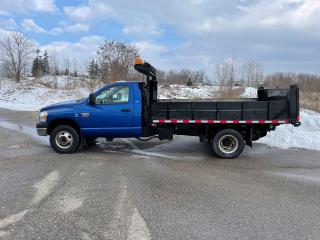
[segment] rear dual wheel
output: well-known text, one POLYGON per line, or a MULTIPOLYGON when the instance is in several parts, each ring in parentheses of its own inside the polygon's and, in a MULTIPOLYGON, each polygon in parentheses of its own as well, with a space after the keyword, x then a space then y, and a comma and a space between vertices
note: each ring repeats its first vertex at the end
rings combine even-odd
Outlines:
POLYGON ((220 158, 228 159, 232 159, 237 157, 243 152, 244 148, 244 140, 241 134, 237 131, 233 129, 223 129, 216 133, 212 139, 211 143, 214 153, 220 158))

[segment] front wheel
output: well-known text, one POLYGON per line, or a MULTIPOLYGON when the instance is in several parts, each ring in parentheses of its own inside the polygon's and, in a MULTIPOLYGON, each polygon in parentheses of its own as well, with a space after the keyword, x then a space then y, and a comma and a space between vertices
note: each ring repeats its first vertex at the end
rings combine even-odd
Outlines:
POLYGON ((218 157, 226 159, 232 159, 237 157, 243 152, 244 148, 244 140, 241 134, 237 131, 233 129, 223 129, 216 133, 212 140, 212 147, 214 152, 218 157))
POLYGON ((59 126, 55 128, 52 132, 50 136, 50 143, 52 147, 56 152, 61 153, 69 154, 70 153, 74 153, 79 148, 80 138, 78 132, 73 128, 71 126, 63 125, 64 126, 59 126))

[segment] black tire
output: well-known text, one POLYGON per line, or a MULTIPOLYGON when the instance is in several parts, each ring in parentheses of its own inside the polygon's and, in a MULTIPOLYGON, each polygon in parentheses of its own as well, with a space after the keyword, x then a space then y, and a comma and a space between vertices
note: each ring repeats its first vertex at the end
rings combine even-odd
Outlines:
POLYGON ((73 153, 77 151, 80 145, 80 137, 78 133, 75 129, 70 126, 66 125, 62 125, 55 128, 52 132, 50 136, 50 143, 53 149, 58 153, 69 154, 73 153))
POLYGON ((241 134, 237 131, 233 129, 223 129, 216 133, 213 138, 211 144, 215 155, 220 158, 227 159, 233 159, 237 157, 243 152, 245 144, 244 145, 244 140, 241 134))

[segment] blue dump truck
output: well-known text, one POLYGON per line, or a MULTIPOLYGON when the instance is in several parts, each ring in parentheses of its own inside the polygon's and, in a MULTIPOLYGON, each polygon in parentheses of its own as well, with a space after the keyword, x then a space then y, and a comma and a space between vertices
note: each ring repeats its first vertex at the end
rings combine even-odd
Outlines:
POLYGON ((167 100, 161 100, 157 98, 158 84, 156 76, 156 69, 151 65, 138 57, 133 68, 146 76, 146 82, 114 82, 90 94, 87 98, 76 101, 60 103, 45 107, 40 110, 39 124, 37 123, 37 131, 40 136, 50 135, 50 144, 57 153, 73 153, 82 145, 92 145, 97 138, 106 138, 107 141, 111 141, 115 138, 137 138, 141 140, 146 140, 156 137, 160 140, 172 140, 174 135, 200 136, 200 141, 209 141, 214 153, 217 157, 229 159, 238 157, 242 152, 246 144, 252 147, 252 142, 266 136, 268 132, 274 130, 281 124, 291 124, 299 127, 299 90, 297 86, 291 86, 287 89, 267 89, 260 87, 257 91, 257 98, 251 99, 245 99, 167 100))

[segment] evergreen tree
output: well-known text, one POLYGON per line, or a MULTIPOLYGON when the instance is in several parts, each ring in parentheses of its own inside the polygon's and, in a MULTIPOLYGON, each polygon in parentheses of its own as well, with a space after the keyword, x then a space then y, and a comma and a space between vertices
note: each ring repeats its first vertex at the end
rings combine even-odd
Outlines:
POLYGON ((93 60, 92 60, 89 65, 88 68, 88 72, 90 76, 91 77, 95 77, 99 75, 99 67, 97 63, 93 60))
POLYGON ((55 66, 53 70, 51 71, 53 71, 53 75, 57 76, 60 75, 60 71, 58 67, 59 66, 55 66))
POLYGON ((39 57, 37 56, 33 61, 31 72, 32 72, 32 76, 37 77, 39 77, 39 73, 40 73, 39 69, 40 69, 39 57))
POLYGON ((43 61, 41 57, 42 56, 37 56, 33 61, 32 67, 31 70, 33 76, 35 77, 39 77, 43 75, 43 61))
POLYGON ((189 86, 193 86, 193 81, 192 83, 190 76, 186 85, 189 86))
POLYGON ((44 56, 42 61, 43 73, 44 75, 48 75, 50 74, 50 70, 49 59, 47 51, 45 51, 44 56))
POLYGON ((69 75, 69 69, 67 68, 65 68, 64 75, 69 75))

